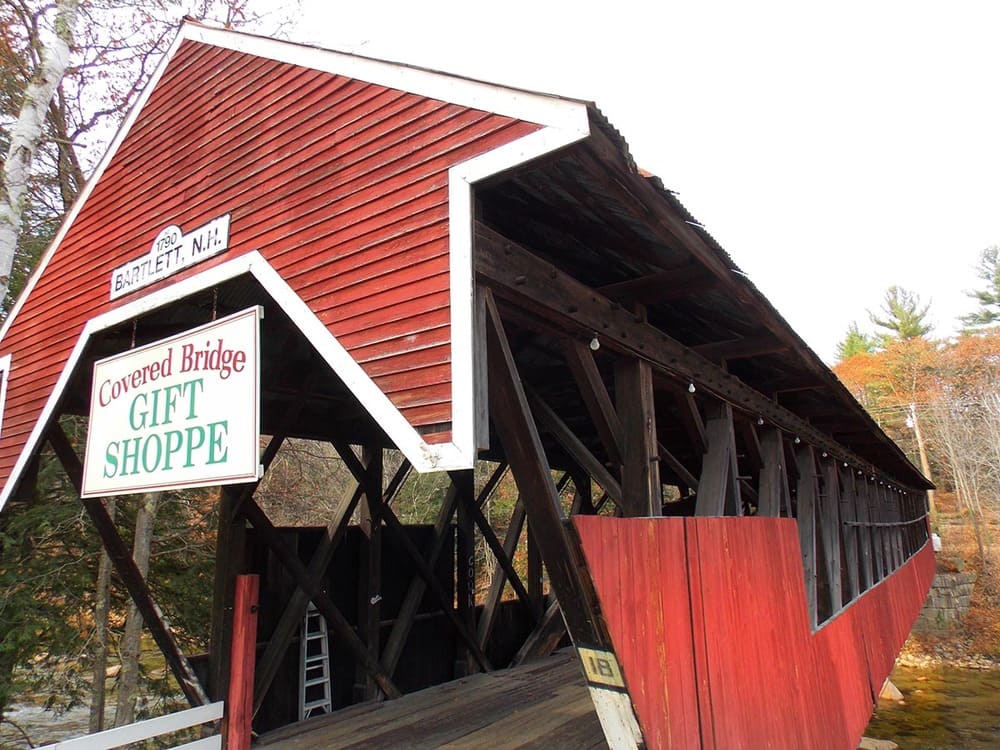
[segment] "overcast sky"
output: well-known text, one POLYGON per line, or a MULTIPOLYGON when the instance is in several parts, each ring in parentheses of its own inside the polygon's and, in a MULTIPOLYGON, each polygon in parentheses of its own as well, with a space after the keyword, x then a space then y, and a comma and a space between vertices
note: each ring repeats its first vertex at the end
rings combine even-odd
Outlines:
POLYGON ((972 271, 982 249, 1000 240, 1000 2, 847 1, 832 3, 782 2, 680 2, 517 0, 486 4, 460 0, 372 0, 351 4, 303 0, 301 22, 292 37, 332 48, 424 66, 499 83, 594 101, 628 142, 637 164, 661 177, 816 352, 828 362, 852 320, 868 327, 867 309, 877 309, 887 286, 898 283, 929 301, 938 336, 953 333, 957 316, 973 307, 963 291, 980 285, 972 271))

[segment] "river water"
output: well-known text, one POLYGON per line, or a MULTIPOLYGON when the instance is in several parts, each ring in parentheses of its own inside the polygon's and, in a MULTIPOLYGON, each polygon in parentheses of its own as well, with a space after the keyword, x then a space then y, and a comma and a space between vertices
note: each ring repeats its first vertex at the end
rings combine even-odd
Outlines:
POLYGON ((1000 668, 978 670, 949 667, 909 667, 897 666, 890 678, 904 695, 904 705, 882 700, 865 733, 869 737, 893 740, 904 750, 997 750, 1000 746, 1000 668))

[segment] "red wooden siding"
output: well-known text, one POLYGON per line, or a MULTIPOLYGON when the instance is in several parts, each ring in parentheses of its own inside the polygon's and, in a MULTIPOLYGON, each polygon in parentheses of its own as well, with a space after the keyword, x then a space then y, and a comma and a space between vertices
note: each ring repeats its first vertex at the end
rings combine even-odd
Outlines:
POLYGON ((776 748, 853 749, 857 744, 871 713, 873 701, 918 613, 934 575, 934 556, 929 544, 900 569, 814 633, 809 626, 796 521, 776 518, 703 518, 617 519, 579 516, 574 520, 637 714, 649 748, 776 748))
POLYGON ((436 443, 450 439, 451 397, 447 169, 538 129, 536 125, 343 77, 185 40, 0 345, 0 354, 14 354, 0 452, 0 483, 6 480, 87 319, 248 251, 259 250, 368 373, 414 427, 434 430, 436 443), (111 269, 145 254, 160 229, 174 223, 187 232, 226 212, 232 216, 229 251, 115 302, 107 300, 111 269))

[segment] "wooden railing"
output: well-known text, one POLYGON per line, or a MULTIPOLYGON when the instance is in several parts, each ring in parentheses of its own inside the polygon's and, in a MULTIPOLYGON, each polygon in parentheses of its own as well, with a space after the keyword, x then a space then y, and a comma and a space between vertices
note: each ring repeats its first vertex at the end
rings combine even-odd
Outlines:
POLYGON ((213 722, 223 721, 227 701, 230 709, 221 733, 174 746, 174 750, 222 750, 225 735, 227 750, 249 750, 251 740, 252 702, 257 624, 259 578, 255 575, 239 575, 235 583, 233 633, 231 655, 232 670, 228 700, 198 706, 182 711, 93 734, 81 736, 47 745, 35 750, 109 750, 213 722))
MULTIPOLYGON (((111 729, 98 733, 65 740, 41 747, 36 750, 109 750, 129 744, 169 734, 204 724, 221 720, 224 712, 224 702, 220 701, 205 705, 111 729)), ((222 746, 222 738, 220 733, 176 746, 174 750, 219 750, 222 746)))

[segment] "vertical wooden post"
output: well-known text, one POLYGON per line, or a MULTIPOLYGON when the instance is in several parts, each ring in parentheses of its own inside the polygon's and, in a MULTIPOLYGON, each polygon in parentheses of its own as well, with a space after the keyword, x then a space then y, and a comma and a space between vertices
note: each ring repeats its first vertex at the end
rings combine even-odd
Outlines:
POLYGON ((806 594, 811 626, 815 629, 818 623, 817 583, 816 512, 818 489, 814 452, 812 446, 800 445, 796 451, 796 459, 798 471, 796 516, 803 560, 806 594))
POLYGON ((862 479, 862 485, 865 491, 872 548, 873 568, 873 584, 882 580, 886 574, 884 555, 884 547, 882 543, 882 529, 875 524, 883 521, 877 501, 877 490, 866 474, 862 479))
MULTIPOLYGON (((892 540, 892 528, 884 525, 880 527, 883 560, 885 565, 884 572, 886 578, 895 570, 892 540)), ((884 524, 892 520, 891 511, 888 504, 884 486, 878 483, 877 478, 872 484, 879 510, 879 521, 884 524)))
MULTIPOLYGON (((897 569, 902 566, 904 558, 902 538, 903 531, 903 527, 899 525, 890 527, 891 535, 891 543, 894 561, 893 570, 897 569)), ((898 496, 890 487, 886 486, 883 489, 885 494, 886 500, 889 510, 891 521, 897 524, 902 520, 901 505, 900 507, 898 496)))
POLYGON ((221 700, 227 695, 230 670, 229 659, 231 651, 232 615, 235 576, 243 572, 246 527, 244 518, 236 514, 236 507, 240 493, 238 487, 230 486, 223 489, 220 494, 219 502, 214 591, 211 620, 209 659, 208 691, 212 700, 221 700))
POLYGON ((576 470, 571 475, 575 490, 573 506, 571 510, 571 514, 592 515, 596 513, 593 501, 593 489, 591 477, 583 470, 576 470))
MULTIPOLYGON (((363 487, 366 501, 359 506, 360 526, 362 537, 359 551, 358 580, 358 633, 367 650, 372 662, 378 663, 380 650, 381 592, 381 551, 382 541, 381 514, 383 467, 381 448, 365 447, 362 452, 362 462, 364 466, 363 487)), ((359 664, 357 668, 355 687, 355 698, 357 702, 374 700, 381 695, 369 671, 359 664)))
POLYGON ((226 750, 250 750, 252 732, 254 669, 255 665, 259 587, 259 577, 255 575, 239 575, 236 579, 234 588, 229 686, 226 708, 225 732, 226 750))
MULTIPOLYGON (((896 550, 899 554, 899 564, 901 567, 907 558, 906 549, 906 535, 907 527, 901 525, 896 527, 896 550)), ((896 520, 901 524, 907 517, 904 496, 901 492, 891 492, 893 508, 896 510, 896 520)))
POLYGON ((788 473, 786 469, 782 433, 777 428, 769 428, 761 431, 760 440, 762 466, 760 471, 758 507, 758 514, 764 517, 779 517, 783 508, 788 516, 791 517, 789 497, 788 473))
MULTIPOLYGON (((473 471, 452 472, 452 480, 455 485, 459 500, 457 514, 456 535, 456 576, 457 610, 458 618, 469 632, 476 632, 475 609, 475 536, 474 515, 469 505, 475 501, 475 492, 473 471)), ((461 677, 467 675, 472 667, 473 662, 468 650, 459 648, 455 666, 455 677, 461 677)))
POLYGON ((841 499, 841 492, 837 462, 833 459, 828 457, 821 460, 823 483, 822 523, 827 583, 831 601, 831 614, 840 610, 845 603, 842 581, 842 527, 840 511, 841 499))
POLYGON ((856 517, 859 523, 858 530, 858 540, 860 552, 861 575, 860 592, 866 591, 874 585, 875 579, 871 537, 870 516, 868 507, 867 490, 863 479, 859 479, 857 472, 850 467, 845 470, 846 475, 850 476, 851 485, 855 499, 856 517))
POLYGON ((631 516, 662 516, 662 490, 660 478, 651 367, 648 362, 636 358, 619 360, 616 364, 615 373, 616 406, 622 427, 622 472, 621 477, 622 507, 625 514, 631 516))
POLYGON ((861 592, 860 585, 862 564, 859 558, 859 548, 860 528, 856 525, 859 520, 857 509, 857 499, 854 485, 853 472, 847 467, 841 467, 837 469, 841 494, 841 511, 845 558, 844 565, 847 572, 848 589, 845 593, 845 603, 849 602, 858 597, 861 592))
POLYGON ((698 484, 696 515, 711 517, 742 515, 742 502, 740 494, 732 409, 728 403, 718 402, 710 405, 706 428, 708 447, 703 459, 702 471, 698 484))
MULTIPOLYGON (((890 526, 883 527, 885 534, 886 554, 886 558, 888 562, 888 575, 896 570, 897 566, 895 542, 896 527, 890 526)), ((891 502, 890 494, 882 482, 879 482, 878 487, 879 498, 882 510, 884 516, 883 521, 887 523, 892 523, 895 519, 894 508, 891 502)))

